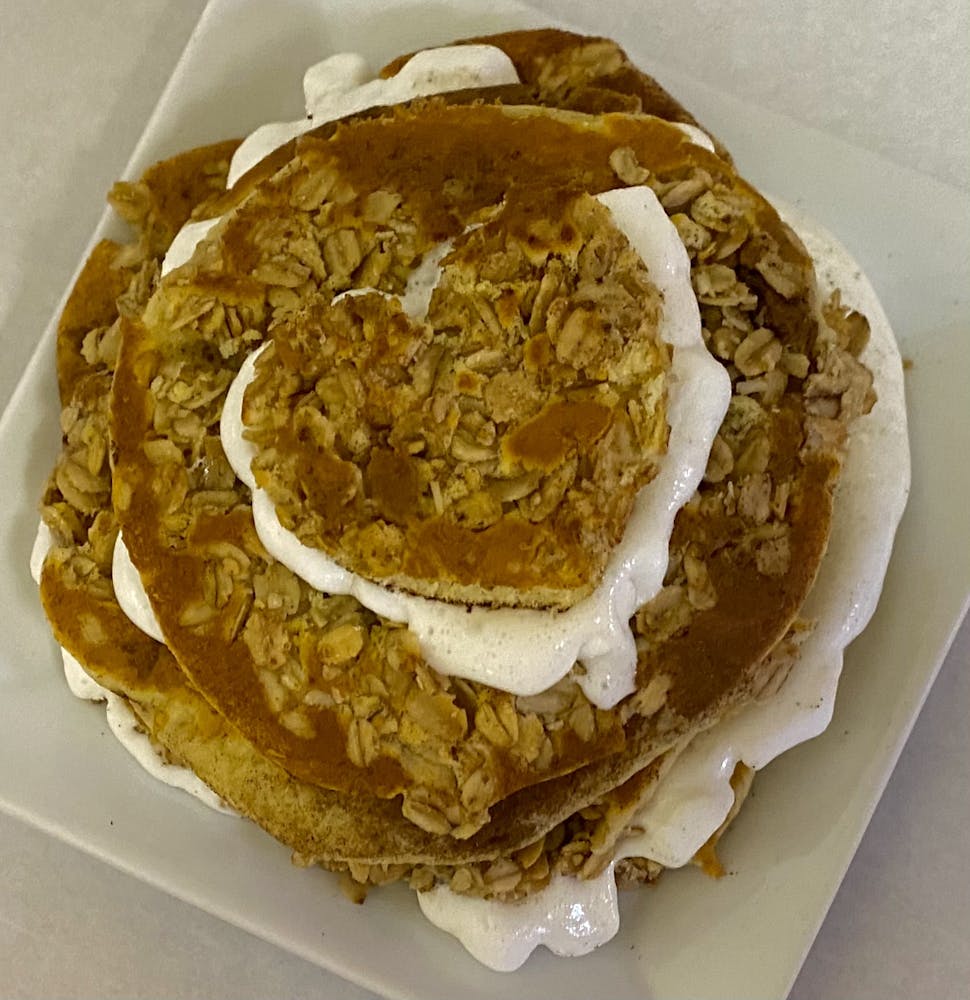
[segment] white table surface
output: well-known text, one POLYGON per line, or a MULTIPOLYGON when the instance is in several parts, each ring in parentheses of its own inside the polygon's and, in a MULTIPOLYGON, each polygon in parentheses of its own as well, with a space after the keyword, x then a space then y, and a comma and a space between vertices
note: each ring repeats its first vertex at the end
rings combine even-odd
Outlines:
MULTIPOLYGON (((0 406, 5 404, 100 215, 103 194, 120 172, 204 4, 201 0, 39 0, 0 6, 0 347, 0 406)), ((967 849, 970 814, 970 621, 964 622, 791 996, 795 999, 957 997, 970 995, 970 853, 967 849)), ((0 997, 236 997, 370 997, 319 969, 137 881, 0 813, 0 997)), ((690 46, 678 45, 677 30, 696 12, 730 7, 701 1, 679 5, 677 23, 663 17, 670 7, 652 2, 624 5, 659 20, 678 68, 716 83, 719 75, 768 66, 754 87, 756 100, 967 189, 970 4, 892 3, 885 0, 811 6, 816 39, 826 38, 824 53, 792 61, 783 55, 784 17, 798 17, 795 6, 761 0, 736 5, 726 48, 692 65, 690 46), (833 95, 831 67, 855 65, 857 105, 833 95), (801 85, 802 105, 789 102, 782 75, 816 73, 815 92, 801 85)))

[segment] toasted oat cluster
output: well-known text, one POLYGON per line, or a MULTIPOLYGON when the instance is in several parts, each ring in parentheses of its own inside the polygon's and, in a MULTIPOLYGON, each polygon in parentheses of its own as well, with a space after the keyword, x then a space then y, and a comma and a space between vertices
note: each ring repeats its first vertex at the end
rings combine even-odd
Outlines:
MULTIPOLYGON (((425 317, 409 317, 398 300, 374 293, 342 297, 335 303, 319 294, 277 321, 245 398, 247 437, 258 447, 253 467, 258 483, 269 491, 283 525, 360 575, 427 596, 456 602, 565 607, 586 595, 598 581, 640 489, 652 476, 667 439, 665 374, 671 350, 657 335, 661 302, 640 258, 597 201, 579 194, 555 220, 533 220, 527 232, 508 231, 498 205, 494 219, 456 239, 445 259, 425 317)), ((355 261, 366 251, 366 238, 344 229, 344 246, 356 241, 355 261)), ((395 259, 393 237, 382 244, 390 267, 395 259)), ((387 218, 389 232, 403 221, 387 218)))
MULTIPOLYGON (((114 192, 114 203, 140 233, 130 246, 100 245, 66 308, 58 342, 64 448, 44 497, 43 515, 56 540, 43 572, 42 597, 58 638, 101 683, 124 695, 159 746, 298 853, 367 886, 400 879, 486 898, 515 899, 540 889, 557 872, 586 877, 601 871, 638 808, 691 737, 784 676, 791 628, 825 548, 833 490, 849 421, 872 405, 871 375, 857 360, 867 323, 835 300, 819 305, 809 258, 764 200, 738 177, 728 159, 696 147, 667 122, 637 114, 644 106, 673 120, 693 120, 633 69, 615 45, 554 32, 501 35, 535 107, 495 107, 502 94, 468 94, 360 116, 279 152, 235 191, 215 197, 233 144, 186 153, 114 192), (244 406, 257 476, 287 528, 364 576, 445 600, 564 609, 594 587, 637 494, 666 446, 668 348, 656 335, 664 307, 647 271, 592 195, 620 185, 651 187, 687 248, 706 343, 731 376, 733 396, 700 488, 676 520, 663 590, 632 619, 638 654, 637 690, 612 710, 595 707, 572 675, 537 696, 518 696, 431 670, 411 632, 346 598, 316 591, 266 552, 254 530, 249 489, 234 476, 218 436, 223 399, 245 356, 266 343, 244 406), (167 641, 163 646, 139 632, 120 611, 111 584, 111 554, 119 523, 167 641), (159 283, 160 256, 189 213, 230 213, 186 266, 159 283), (420 310, 408 306, 411 274, 445 245, 436 289, 420 310)), ((628 859, 616 869, 624 882, 650 881, 660 870, 650 859, 628 859)))

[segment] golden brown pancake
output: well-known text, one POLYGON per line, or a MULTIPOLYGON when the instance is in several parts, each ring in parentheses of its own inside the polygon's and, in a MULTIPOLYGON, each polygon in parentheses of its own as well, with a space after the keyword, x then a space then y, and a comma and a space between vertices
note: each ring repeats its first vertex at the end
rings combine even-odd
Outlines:
MULTIPOLYGON (((520 78, 521 88, 508 88, 504 96, 496 95, 502 103, 546 106, 596 114, 611 112, 639 113, 704 129, 714 141, 719 156, 731 162, 729 153, 700 122, 653 78, 634 65, 620 46, 611 39, 580 35, 558 29, 537 29, 480 36, 453 43, 490 45, 500 49, 510 58, 520 78)), ((384 77, 395 75, 412 56, 404 55, 387 64, 380 73, 384 77)))
MULTIPOLYGON (((565 608, 587 595, 599 583, 609 555, 620 539, 638 491, 652 478, 667 438, 665 381, 671 350, 657 335, 662 302, 639 257, 613 223, 607 209, 585 194, 555 207, 555 217, 529 219, 529 233, 506 228, 506 210, 453 240, 425 319, 408 316, 400 303, 375 293, 344 298, 331 308, 329 294, 318 294, 274 325, 271 342, 259 358, 244 406, 248 437, 257 449, 252 467, 257 481, 273 499, 283 527, 367 579, 429 597, 460 603, 565 608)), ((365 228, 342 233, 345 245, 369 241, 393 219, 376 218, 370 198, 365 228)), ((397 254, 391 237, 384 236, 381 254, 392 268, 397 254)))
POLYGON ((812 412, 805 399, 831 352, 820 328, 810 260, 768 204, 717 156, 690 143, 680 130, 657 119, 614 114, 595 117, 550 109, 451 105, 432 99, 388 115, 343 124, 327 138, 306 137, 289 165, 257 187, 200 248, 191 262, 163 281, 141 317, 126 325, 113 389, 114 501, 123 531, 173 654, 194 685, 247 738, 301 780, 322 787, 389 798, 402 794, 404 816, 431 832, 466 838, 487 823, 491 807, 512 793, 638 746, 651 755, 749 697, 760 682, 757 666, 786 631, 811 584, 826 542, 842 423, 812 412), (705 487, 678 519, 665 594, 638 615, 639 691, 612 711, 596 710, 569 677, 540 704, 431 671, 409 631, 378 618, 351 599, 314 592, 264 551, 254 531, 248 493, 216 460, 218 425, 224 394, 245 355, 308 303, 360 285, 400 293, 408 270, 440 240, 454 238, 500 204, 511 218, 507 225, 544 244, 528 220, 546 219, 578 192, 597 193, 625 183, 650 182, 693 254, 692 276, 713 350, 729 367, 737 391, 705 487), (389 193, 384 240, 368 222, 368 205, 389 193))
MULTIPOLYGON (((110 586, 110 554, 116 526, 105 499, 112 483, 105 459, 107 393, 121 329, 132 363, 125 392, 161 360, 147 343, 139 316, 164 248, 188 213, 218 185, 231 144, 175 158, 116 194, 116 202, 148 229, 133 248, 99 245, 67 306, 58 345, 59 379, 65 404, 65 449, 44 511, 60 543, 45 565, 42 591, 57 637, 103 685, 127 696, 150 732, 173 758, 189 764, 223 797, 310 860, 348 869, 356 880, 370 884, 408 876, 418 888, 445 879, 458 891, 512 898, 545 883, 551 870, 592 874, 606 859, 632 808, 644 799, 685 738, 755 691, 766 675, 755 650, 771 648, 812 567, 785 582, 793 556, 812 559, 824 544, 827 498, 846 421, 866 400, 847 348, 858 349, 858 324, 831 313, 837 332, 817 329, 803 256, 773 214, 717 158, 677 161, 649 177, 695 258, 695 286, 705 307, 705 333, 732 373, 736 395, 708 470, 708 483, 678 522, 666 588, 636 619, 641 651, 639 691, 611 714, 593 710, 571 679, 535 699, 520 699, 439 677, 423 665, 405 635, 343 598, 315 600, 297 580, 297 613, 288 615, 295 577, 269 563, 241 514, 247 505, 212 433, 203 434, 185 498, 195 523, 182 537, 191 556, 203 545, 215 573, 196 592, 233 607, 239 554, 264 569, 243 609, 275 612, 286 623, 306 612, 320 664, 354 673, 346 695, 372 697, 375 680, 407 678, 402 729, 411 724, 410 794, 403 811, 374 765, 368 716, 354 709, 341 746, 327 747, 350 777, 331 789, 295 779, 274 730, 300 728, 299 719, 241 707, 252 743, 192 687, 168 650, 142 634, 121 614, 110 586), (459 712, 500 781, 483 799, 491 820, 471 831, 483 809, 439 807, 429 744, 451 740, 459 712), (716 613, 734 585, 775 602, 773 613, 734 607, 756 639, 731 630, 716 613), (725 666, 712 667, 719 628, 732 645, 725 666), (738 287, 716 265, 739 273, 756 304, 748 309, 738 287), (690 700, 690 657, 701 651, 697 696, 690 700), (558 762, 544 768, 545 741, 534 758, 537 724, 558 762), (724 214, 724 194, 742 193, 743 211, 724 214), (537 772, 509 780, 508 761, 537 772), (806 524, 813 510, 822 519, 815 535, 806 524), (750 247, 767 237, 778 242, 756 253, 750 247), (339 658, 363 639, 351 662, 339 658), (566 733, 554 744, 547 731, 566 733), (718 562, 721 545, 732 553, 718 562)), ((203 269, 203 294, 228 297, 240 323, 239 340, 253 345, 259 293, 203 269)), ((383 111, 368 129, 388 119, 421 128, 423 115, 505 114, 514 124, 531 111, 453 108, 432 101, 405 116, 383 111)), ((549 115, 549 126, 596 135, 651 129, 640 119, 593 120, 549 115)), ((172 453, 153 426, 170 418, 176 437, 196 426, 182 414, 165 414, 165 399, 140 432, 164 470, 172 453)), ((634 143, 609 147, 610 186, 642 179, 643 161, 634 143)), ((174 338, 209 362, 235 369, 217 335, 195 328, 174 338)), ((262 314, 286 318, 284 284, 263 283, 262 314)), ((291 171, 276 184, 250 179, 257 214, 262 196, 275 205, 291 171)), ((296 170, 318 167, 327 138, 303 142, 296 170)), ((173 498, 168 472, 148 471, 138 455, 130 465, 162 487, 155 503, 173 498)), ((653 877, 657 866, 629 862, 627 878, 653 877)), ((462 785, 479 795, 484 777, 471 770, 462 785)), ((210 429, 220 387, 198 421, 210 429)), ((204 218, 226 202, 211 198, 195 214, 204 218)), ((170 282, 182 307, 193 286, 170 282)), ((252 702, 271 695, 265 675, 252 702)), ((202 310, 188 324, 204 327, 211 310, 202 310)), ((194 584, 191 561, 181 583, 194 584)), ((320 130, 338 141, 342 128, 320 130)), ((241 709, 230 697, 228 716, 241 709)))

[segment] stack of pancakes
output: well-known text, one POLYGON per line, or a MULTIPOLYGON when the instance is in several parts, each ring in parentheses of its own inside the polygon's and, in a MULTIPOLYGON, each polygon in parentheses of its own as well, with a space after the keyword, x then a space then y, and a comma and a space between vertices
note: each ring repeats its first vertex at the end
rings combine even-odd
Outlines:
MULTIPOLYGON (((857 360, 868 330, 863 317, 818 299, 811 258, 766 200, 737 174, 724 148, 698 146, 692 117, 608 41, 543 30, 476 39, 506 51, 523 82, 377 108, 320 128, 277 150, 225 191, 232 141, 178 155, 112 191, 111 202, 137 232, 132 244, 99 243, 78 279, 59 326, 57 354, 64 446, 42 502, 54 543, 44 563, 40 592, 57 640, 99 684, 124 697, 164 757, 190 768, 227 802, 291 848, 300 860, 345 872, 360 887, 406 878, 419 890, 446 882, 455 892, 512 900, 544 887, 555 872, 589 878, 613 860, 615 844, 688 741, 755 698, 791 663, 799 612, 826 548, 833 496, 851 420, 872 406, 871 376, 857 360), (244 403, 253 474, 285 529, 363 579, 446 603, 562 613, 596 588, 641 488, 651 481, 668 444, 669 349, 656 335, 663 297, 595 195, 638 184, 651 188, 685 244, 707 347, 729 373, 733 394, 700 487, 676 517, 663 587, 631 620, 637 653, 635 690, 610 708, 589 701, 579 666, 548 690, 523 696, 431 669, 413 632, 346 596, 317 590, 268 553, 254 526, 251 491, 227 461, 219 431, 227 392, 248 355, 265 344, 244 403), (112 555, 120 529, 165 641, 146 636, 119 607, 112 583, 112 555), (409 315, 401 303, 411 275, 445 243, 441 277, 423 316, 409 315), (163 255, 184 222, 221 217, 186 264, 160 278, 163 255)), ((617 874, 636 881, 657 875, 651 859, 626 859, 617 874)))

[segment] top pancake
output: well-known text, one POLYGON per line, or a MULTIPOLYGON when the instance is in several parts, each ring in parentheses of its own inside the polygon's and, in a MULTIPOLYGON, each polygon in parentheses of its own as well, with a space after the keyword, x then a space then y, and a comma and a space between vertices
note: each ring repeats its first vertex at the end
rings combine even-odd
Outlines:
MULTIPOLYGON (((810 261, 768 205, 718 157, 690 144, 682 132, 657 120, 625 115, 591 116, 433 101, 336 128, 328 139, 304 138, 293 161, 253 193, 202 246, 191 263, 165 280, 140 321, 126 328, 114 386, 115 500, 123 530, 171 649, 200 692, 265 752, 307 783, 383 796, 404 795, 404 814, 425 829, 468 837, 486 822, 490 805, 519 789, 613 755, 634 741, 662 750, 658 734, 707 723, 758 685, 758 663, 786 630, 810 585, 824 548, 840 443, 842 388, 824 374, 839 345, 820 330, 810 261), (570 679, 544 699, 523 699, 433 673, 405 629, 377 619, 350 599, 316 594, 266 555, 253 531, 248 492, 219 466, 215 432, 225 390, 246 352, 310 296, 326 296, 360 281, 368 254, 348 270, 313 271, 304 258, 336 232, 364 219, 363 203, 379 190, 399 194, 418 230, 438 240, 457 237, 482 209, 504 202, 524 221, 531 207, 568 192, 605 190, 646 176, 681 233, 694 261, 693 278, 712 348, 727 362, 737 391, 705 487, 677 521, 666 591, 636 618, 641 654, 637 693, 611 713, 593 709, 570 679)), ((399 292, 404 276, 391 273, 365 285, 399 292)))
MULTIPOLYGON (((665 379, 670 353, 657 331, 662 304, 642 262, 601 204, 584 194, 529 217, 528 233, 507 225, 509 210, 496 205, 490 219, 440 247, 442 272, 422 318, 406 314, 398 299, 375 293, 343 298, 331 308, 329 293, 319 294, 276 323, 245 398, 247 437, 257 447, 252 467, 258 484, 270 493, 283 526, 364 578, 453 602, 567 607, 597 585, 612 547, 619 541, 638 490, 651 478, 666 444, 665 379)), ((375 219, 373 194, 366 205, 371 217, 331 239, 353 249, 355 262, 379 242, 382 266, 390 273, 407 268, 413 252, 410 214, 404 204, 375 219)), ((429 245, 418 223, 419 245, 429 245)))

